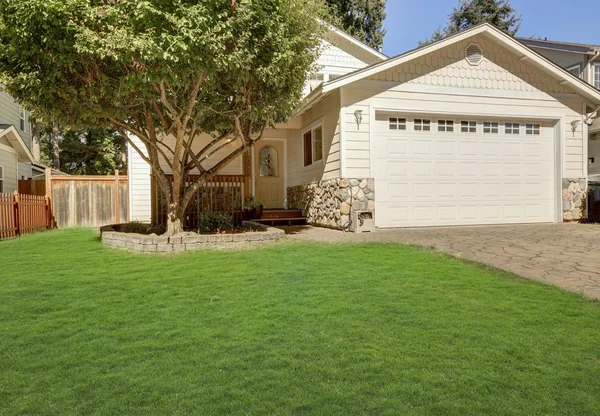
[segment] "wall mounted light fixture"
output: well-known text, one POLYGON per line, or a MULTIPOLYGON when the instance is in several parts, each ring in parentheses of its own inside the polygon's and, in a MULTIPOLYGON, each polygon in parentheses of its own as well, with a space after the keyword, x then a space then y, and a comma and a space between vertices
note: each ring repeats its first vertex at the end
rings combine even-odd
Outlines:
POLYGON ((363 110, 356 110, 354 113, 355 118, 357 125, 358 130, 360 130, 360 126, 362 122, 362 116, 363 110))

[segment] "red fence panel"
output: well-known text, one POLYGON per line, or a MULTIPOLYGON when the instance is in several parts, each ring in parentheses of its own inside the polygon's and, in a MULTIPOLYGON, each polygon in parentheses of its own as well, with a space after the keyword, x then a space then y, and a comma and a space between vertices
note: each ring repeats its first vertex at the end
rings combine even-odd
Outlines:
POLYGON ((47 229, 52 227, 52 222, 50 206, 50 200, 46 197, 31 195, 23 195, 17 193, 13 194, 0 194, 0 239, 13 238, 23 234, 27 234, 47 229))

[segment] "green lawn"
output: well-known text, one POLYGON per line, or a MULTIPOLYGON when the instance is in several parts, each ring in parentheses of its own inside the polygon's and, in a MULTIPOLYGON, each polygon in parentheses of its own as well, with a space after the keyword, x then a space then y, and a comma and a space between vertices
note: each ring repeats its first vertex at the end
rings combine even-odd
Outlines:
POLYGON ((105 249, 91 230, 46 232, 0 243, 0 415, 256 414, 495 415, 600 414, 600 303, 503 273, 415 248, 395 245, 329 245, 285 243, 241 252, 195 253, 176 256, 137 255, 105 249))

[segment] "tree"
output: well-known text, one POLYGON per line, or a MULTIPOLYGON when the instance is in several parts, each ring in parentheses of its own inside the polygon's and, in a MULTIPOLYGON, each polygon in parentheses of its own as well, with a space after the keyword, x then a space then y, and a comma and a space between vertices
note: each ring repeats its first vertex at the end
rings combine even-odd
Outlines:
POLYGON ((343 29, 353 36, 375 49, 381 50, 383 46, 383 42, 386 31, 383 27, 383 22, 386 16, 385 10, 386 4, 386 0, 326 0, 334 16, 337 16, 343 29))
POLYGON ((41 147, 42 161, 52 166, 55 152, 55 142, 60 151, 59 165, 53 167, 71 175, 112 175, 116 169, 123 171, 127 170, 126 157, 124 159, 125 139, 113 130, 104 128, 92 128, 81 130, 64 129, 56 132, 57 141, 54 140, 53 128, 42 128, 41 147))
POLYGON ((39 117, 75 128, 79 126, 113 127, 130 144, 151 167, 160 188, 168 200, 167 236, 182 232, 185 209, 199 187, 232 161, 252 148, 268 127, 286 120, 300 101, 307 73, 313 71, 328 17, 326 8, 320 0, 206 0, 202 1, 178 0, 102 0, 94 1, 0 0, 0 81, 8 92, 39 117), (219 149, 232 149, 228 156, 209 166, 205 161, 219 149), (148 156, 129 138, 136 135, 143 143, 148 156), (184 179, 193 171, 199 177, 187 187, 184 179), (172 173, 172 183, 165 172, 165 164, 172 173), (210 140, 200 142, 202 135, 210 135, 210 140))
POLYGON ((489 23, 504 31, 514 37, 521 26, 522 18, 512 6, 510 0, 461 0, 459 4, 448 17, 448 24, 443 28, 439 26, 429 39, 421 43, 421 45, 437 41, 461 31, 485 22, 489 23))

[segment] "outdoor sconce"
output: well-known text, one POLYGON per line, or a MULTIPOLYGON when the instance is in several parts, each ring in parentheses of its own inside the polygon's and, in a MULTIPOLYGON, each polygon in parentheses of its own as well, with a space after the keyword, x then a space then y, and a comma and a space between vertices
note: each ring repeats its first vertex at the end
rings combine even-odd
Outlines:
POLYGON ((363 110, 356 110, 354 113, 354 114, 356 121, 358 130, 360 130, 360 126, 362 122, 362 116, 363 110))
POLYGON ((572 131, 574 135, 579 125, 580 121, 581 120, 575 120, 571 122, 572 131))

